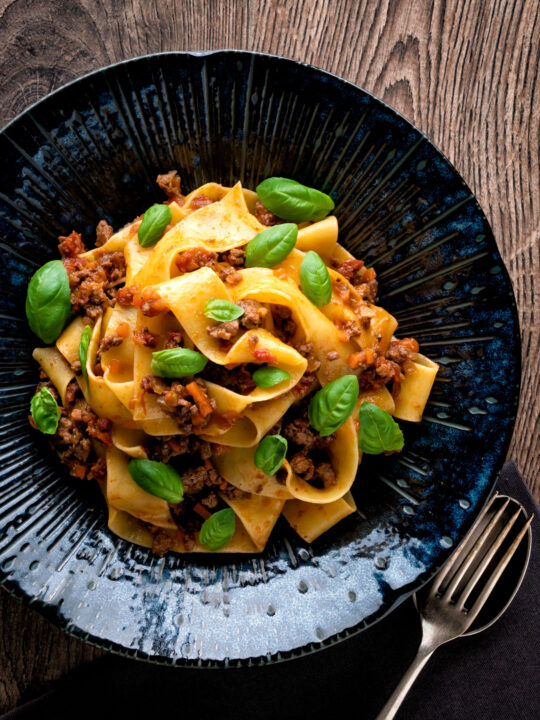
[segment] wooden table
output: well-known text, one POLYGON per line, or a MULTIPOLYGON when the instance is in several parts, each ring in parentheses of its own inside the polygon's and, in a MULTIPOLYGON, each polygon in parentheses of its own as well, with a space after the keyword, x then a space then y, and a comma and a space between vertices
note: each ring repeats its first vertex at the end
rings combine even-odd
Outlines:
MULTIPOLYGON (((91 70, 126 58, 158 51, 240 48, 279 54, 311 63, 359 84, 398 110, 431 138, 459 170, 476 195, 488 217, 513 282, 519 308, 523 345, 523 377, 521 406, 509 456, 515 459, 533 491, 540 498, 539 408, 540 296, 540 216, 538 131, 540 99, 538 76, 540 25, 540 5, 535 0, 337 0, 69 0, 0 0, 0 126, 53 89, 91 70)), ((1 629, 0 662, 0 712, 40 693, 68 671, 103 654, 55 628, 3 592, 0 596, 1 629)))

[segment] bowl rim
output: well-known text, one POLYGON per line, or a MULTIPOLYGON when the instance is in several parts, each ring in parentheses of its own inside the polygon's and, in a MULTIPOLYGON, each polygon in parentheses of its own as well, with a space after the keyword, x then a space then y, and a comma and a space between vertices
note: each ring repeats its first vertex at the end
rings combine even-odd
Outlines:
MULTIPOLYGON (((495 250, 500 259, 501 273, 510 288, 508 301, 514 324, 512 355, 515 363, 516 375, 516 384, 512 398, 510 421, 503 440, 499 457, 491 472, 491 479, 485 489, 483 499, 463 527, 463 538, 493 493, 500 472, 506 461, 509 447, 513 437, 521 397, 522 379, 521 337, 519 315, 513 284, 490 224, 474 193, 452 162, 427 135, 399 111, 363 87, 332 72, 315 65, 281 55, 238 48, 219 48, 210 50, 172 50, 133 56, 89 71, 69 81, 30 104, 0 129, 0 136, 42 104, 74 85, 90 78, 118 67, 165 56, 204 58, 208 56, 229 54, 254 58, 259 57, 303 67, 351 87, 367 96, 411 127, 447 164, 470 195, 470 200, 476 212, 485 222, 488 241, 492 241, 495 250)), ((152 655, 137 650, 133 651, 118 643, 86 633, 62 617, 56 605, 41 603, 21 590, 17 582, 9 580, 5 571, 0 568, 0 586, 26 606, 34 609, 43 617, 66 633, 93 646, 123 657, 168 667, 211 669, 258 667, 285 662, 309 655, 359 635, 362 631, 372 627, 391 614, 393 610, 430 582, 455 551, 462 539, 450 548, 444 560, 418 576, 409 586, 401 588, 399 597, 392 603, 351 627, 334 634, 323 640, 289 650, 263 656, 230 660, 172 659, 168 656, 152 655)))

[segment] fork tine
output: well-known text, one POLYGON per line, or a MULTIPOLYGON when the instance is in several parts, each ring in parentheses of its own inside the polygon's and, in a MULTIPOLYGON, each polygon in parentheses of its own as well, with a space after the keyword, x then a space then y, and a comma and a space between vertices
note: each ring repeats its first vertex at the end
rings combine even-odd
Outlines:
POLYGON ((484 605, 499 579, 518 547, 521 541, 527 532, 532 522, 534 516, 531 516, 522 528, 504 555, 499 562, 472 607, 467 613, 471 623, 473 622, 484 605))
MULTIPOLYGON (((463 540, 442 570, 438 574, 430 590, 430 596, 437 594, 441 586, 450 574, 457 562, 467 557, 469 551, 469 544, 474 534, 482 520, 491 508, 494 502, 499 496, 495 494, 486 506, 484 510, 475 522, 463 540)), ((508 497, 501 507, 497 512, 486 528, 475 542, 472 552, 476 553, 480 547, 479 543, 485 535, 489 528, 489 532, 499 519, 510 502, 508 497)))
MULTIPOLYGON (((492 531, 501 517, 508 503, 506 503, 494 516, 479 538, 470 554, 469 554, 444 593, 443 598, 449 601, 464 577, 468 569, 474 561, 483 547, 487 544, 492 531)), ((466 602, 468 597, 476 585, 479 579, 521 513, 521 507, 516 512, 510 519, 489 547, 487 552, 478 565, 461 594, 457 602, 461 604, 466 602)))
POLYGON ((521 507, 515 513, 507 522, 493 542, 465 586, 460 595, 456 600, 456 606, 463 608, 468 598, 492 560, 510 531, 521 512, 521 507))

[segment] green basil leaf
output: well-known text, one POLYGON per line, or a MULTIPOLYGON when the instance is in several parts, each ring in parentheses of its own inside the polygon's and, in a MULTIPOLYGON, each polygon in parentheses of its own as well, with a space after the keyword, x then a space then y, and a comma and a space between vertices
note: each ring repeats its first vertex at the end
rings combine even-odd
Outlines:
POLYGON ((313 396, 308 407, 308 416, 310 424, 318 431, 321 436, 327 436, 331 434, 341 426, 353 412, 359 393, 359 387, 358 378, 353 374, 340 377, 326 385, 313 396))
POLYGON ((155 204, 145 211, 141 224, 138 230, 138 240, 141 247, 146 248, 153 246, 161 239, 166 227, 172 221, 172 212, 169 206, 164 204, 155 204))
POLYGON ((81 336, 79 347, 79 357, 81 365, 81 372, 88 385, 87 358, 90 341, 92 336, 92 329, 90 325, 86 325, 81 336))
POLYGON ((193 375, 203 370, 209 360, 202 354, 196 351, 185 348, 172 348, 152 353, 151 371, 154 375, 171 378, 178 378, 193 375))
POLYGON ((294 247, 297 239, 298 231, 297 225, 292 223, 283 223, 266 229, 257 234, 246 246, 246 252, 245 267, 261 267, 272 268, 284 260, 289 254, 294 247))
POLYGON ((170 503, 177 504, 183 500, 183 485, 181 477, 170 465, 160 462, 143 459, 134 459, 129 460, 128 468, 130 475, 137 485, 150 494, 163 499, 170 503))
POLYGON ((236 515, 232 509, 228 508, 216 512, 206 519, 202 525, 199 534, 199 543, 205 546, 212 551, 217 551, 226 545, 232 538, 235 532, 236 526, 236 515))
POLYGON ((218 322, 229 322, 239 318, 244 314, 244 310, 242 308, 235 304, 226 300, 216 299, 211 299, 206 302, 204 309, 204 315, 208 318, 214 319, 218 322))
POLYGON ((303 185, 293 180, 280 177, 272 177, 265 180, 257 186, 256 191, 263 205, 274 214, 282 219, 297 223, 305 221, 315 221, 322 220, 335 206, 331 197, 320 191, 303 185))
POLYGON ((47 344, 53 343, 59 336, 71 314, 70 288, 68 275, 61 260, 53 260, 42 266, 32 277, 28 286, 26 301, 26 314, 30 328, 37 335, 47 344))
POLYGON ((289 380, 291 376, 288 372, 277 367, 269 366, 264 366, 259 368, 253 373, 252 377, 258 387, 265 388, 272 387, 286 380, 289 380))
POLYGON ((56 433, 59 419, 61 414, 57 403, 54 397, 48 388, 44 387, 34 395, 31 401, 31 414, 37 428, 43 433, 53 435, 56 433))
POLYGON ((359 420, 360 424, 359 435, 359 446, 361 450, 367 454, 379 454, 386 451, 398 451, 402 449, 404 445, 404 439, 403 434, 399 426, 388 412, 371 403, 365 402, 360 406, 359 420))
POLYGON ((300 269, 300 282, 302 291, 307 298, 315 305, 319 307, 323 306, 330 302, 332 294, 332 285, 330 276, 327 268, 324 262, 316 252, 312 251, 308 251, 303 260, 300 269))
POLYGON ((274 475, 281 466, 285 458, 288 446, 287 440, 280 435, 268 435, 263 438, 258 446, 254 456, 254 463, 256 467, 261 469, 267 476, 274 475))

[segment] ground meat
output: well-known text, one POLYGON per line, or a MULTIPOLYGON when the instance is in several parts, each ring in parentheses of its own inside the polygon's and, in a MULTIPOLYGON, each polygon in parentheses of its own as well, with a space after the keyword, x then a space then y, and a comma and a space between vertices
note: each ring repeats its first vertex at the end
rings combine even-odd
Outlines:
POLYGON ((290 464, 294 472, 307 482, 308 482, 312 479, 315 472, 315 468, 313 463, 303 452, 299 452, 291 457, 290 464))
POLYGON ((62 414, 59 421, 56 435, 52 437, 52 442, 57 451, 62 462, 68 466, 70 473, 82 479, 85 478, 88 470, 87 464, 92 448, 91 441, 88 435, 84 422, 78 422, 71 417, 69 410, 62 409, 62 414))
POLYGON ((138 292, 137 286, 129 286, 125 287, 119 288, 116 296, 116 302, 120 305, 124 306, 128 306, 132 305, 134 297, 138 292))
POLYGON ((217 267, 217 273, 222 281, 226 284, 231 286, 235 286, 239 284, 242 280, 242 276, 236 270, 233 266, 227 263, 220 263, 217 267))
POLYGON ((212 338, 222 340, 229 341, 235 337, 240 332, 240 325, 239 320, 232 320, 234 321, 224 322, 212 327, 207 327, 207 332, 212 338))
POLYGON ((326 356, 326 359, 329 361, 333 361, 339 358, 339 353, 336 351, 329 351, 326 356))
POLYGON ((412 338, 405 338, 401 340, 393 340, 383 357, 377 351, 369 348, 351 354, 347 360, 351 368, 361 370, 358 378, 361 391, 378 389, 391 381, 394 383, 393 394, 397 396, 400 382, 404 379, 406 373, 414 369, 412 361, 418 354, 418 342, 412 338))
POLYGON ((245 248, 234 248, 230 250, 220 253, 219 254, 219 259, 221 262, 225 262, 235 267, 243 267, 245 264, 245 259, 246 255, 245 248))
POLYGON ((362 334, 362 326, 360 322, 352 320, 348 320, 339 324, 338 335, 340 342, 348 342, 352 337, 356 337, 362 334))
POLYGON ((201 499, 201 504, 211 509, 215 508, 218 504, 219 500, 218 496, 211 490, 206 497, 201 499))
POLYGON ((355 259, 348 259, 340 263, 334 263, 336 266, 336 270, 352 284, 358 284, 362 283, 360 270, 364 267, 364 261, 355 259))
POLYGON ((168 196, 169 200, 177 202, 180 206, 184 205, 185 199, 181 192, 181 180, 176 171, 169 171, 168 173, 159 175, 157 176, 156 181, 158 185, 168 196))
POLYGON ((138 291, 133 294, 131 304, 139 308, 144 316, 153 317, 163 313, 168 312, 168 307, 155 290, 151 287, 146 287, 140 294, 138 291))
POLYGON ((191 199, 190 203, 190 207, 194 210, 199 209, 213 203, 214 201, 206 195, 202 194, 191 199))
POLYGON ((237 336, 241 329, 252 329, 260 327, 264 320, 267 314, 268 310, 254 300, 244 300, 236 304, 244 310, 243 315, 237 320, 221 323, 215 326, 207 328, 207 332, 211 337, 228 342, 237 336))
POLYGON ((167 334, 164 346, 164 349, 170 349, 182 346, 183 342, 183 336, 181 332, 177 331, 171 331, 167 333, 167 334))
POLYGON ((377 299, 378 289, 378 282, 375 280, 371 280, 370 282, 364 283, 359 284, 355 289, 360 295, 363 299, 370 303, 375 303, 377 299))
POLYGON ((111 348, 118 346, 123 342, 125 338, 116 333, 112 333, 112 334, 104 336, 100 342, 98 348, 97 355, 100 356, 105 352, 111 348))
POLYGON ((99 222, 96 228, 96 246, 99 247, 103 245, 111 238, 114 233, 113 227, 104 220, 102 218, 99 222))
POLYGON ((80 392, 80 388, 76 380, 74 378, 68 385, 66 389, 66 404, 70 405, 74 403, 76 395, 80 392))
POLYGON ((390 345, 386 353, 386 358, 396 363, 402 367, 407 360, 412 360, 416 358, 419 350, 418 342, 413 338, 402 338, 404 339, 391 341, 390 345))
POLYGON ((320 480, 323 484, 325 488, 336 484, 337 480, 336 474, 330 462, 324 462, 318 464, 316 468, 315 477, 320 480))
POLYGON ((305 481, 309 482, 318 487, 328 487, 336 484, 337 480, 336 474, 330 462, 324 461, 317 461, 320 456, 320 452, 315 455, 315 461, 308 457, 305 451, 300 451, 292 456, 290 460, 291 467, 296 474, 305 481))
POLYGON ((212 449, 211 444, 201 440, 193 435, 173 435, 171 436, 162 436, 150 437, 147 452, 150 459, 167 463, 171 458, 186 455, 190 457, 199 457, 204 460, 210 458, 212 454, 212 449))
POLYGON ((238 365, 236 368, 230 370, 221 365, 210 362, 209 361, 204 371, 205 379, 227 388, 232 391, 244 395, 251 393, 257 387, 255 382, 252 377, 252 371, 250 366, 245 364, 238 365))
POLYGON ((106 463, 104 459, 98 458, 91 466, 86 479, 93 480, 102 481, 106 479, 107 472, 106 463))
POLYGON ((241 300, 236 304, 244 310, 244 314, 240 318, 240 325, 245 329, 252 329, 260 327, 263 324, 268 312, 268 310, 256 301, 252 300, 241 300))
POLYGON ((185 495, 195 495, 200 493, 204 486, 215 486, 222 483, 223 479, 215 469, 212 463, 208 462, 184 471, 182 478, 185 495))
POLYGON ((269 210, 257 199, 255 211, 255 216, 260 223, 267 226, 271 226, 285 222, 284 220, 275 215, 269 210))
POLYGON ((71 369, 77 374, 81 373, 81 363, 79 359, 76 360, 70 364, 71 369))
POLYGON ((308 342, 299 345, 295 348, 299 354, 306 358, 311 354, 313 353, 313 351, 314 347, 312 342, 308 342))
POLYGON ((212 418, 213 411, 216 406, 215 400, 208 397, 205 382, 201 378, 185 386, 174 380, 171 385, 167 385, 163 380, 147 374, 141 381, 141 386, 144 392, 153 392, 159 396, 157 401, 162 407, 173 415, 178 424, 180 432, 187 434, 193 432, 194 428, 201 430, 206 427, 212 418), (200 401, 191 394, 197 391, 197 396, 201 396, 204 407, 200 401), (198 388, 192 387, 196 384, 198 388))
POLYGON ((282 421, 280 434, 288 440, 288 451, 287 456, 293 470, 299 477, 317 487, 327 487, 336 483, 336 475, 328 455, 330 447, 335 438, 334 434, 322 438, 310 425, 307 413, 308 403, 304 402, 299 405, 292 406, 282 421))
POLYGON ((83 312, 91 319, 95 319, 101 315, 106 308, 112 305, 118 291, 112 286, 125 276, 126 265, 123 252, 103 253, 92 260, 84 257, 66 257, 64 261, 70 284, 72 309, 74 313, 83 312))
POLYGON ((86 249, 82 241, 81 234, 73 231, 67 236, 59 236, 59 243, 58 247, 60 254, 63 258, 72 258, 86 251, 86 249))
POLYGON ((295 322, 292 318, 292 312, 287 306, 277 305, 273 305, 271 310, 276 333, 284 342, 289 343, 296 333, 297 331, 297 326, 295 322))
POLYGON ((318 385, 318 379, 316 375, 307 371, 304 374, 293 388, 293 392, 297 398, 304 398, 314 390, 318 385))
POLYGON ((207 266, 215 269, 217 260, 217 254, 202 248, 195 248, 184 251, 177 256, 175 262, 179 270, 183 273, 192 272, 204 266, 207 266))
POLYGON ((132 338, 134 343, 138 345, 156 348, 159 340, 159 336, 149 331, 150 330, 146 327, 141 330, 137 330, 133 332, 132 338))
POLYGON ((104 468, 94 461, 89 469, 92 458, 93 451, 91 439, 96 439, 110 446, 112 442, 110 436, 112 422, 105 418, 98 418, 85 403, 80 407, 70 407, 70 402, 66 397, 66 407, 62 408, 57 431, 51 440, 53 446, 57 451, 62 462, 68 466, 70 474, 82 479, 86 477, 100 478, 104 477, 104 468))

